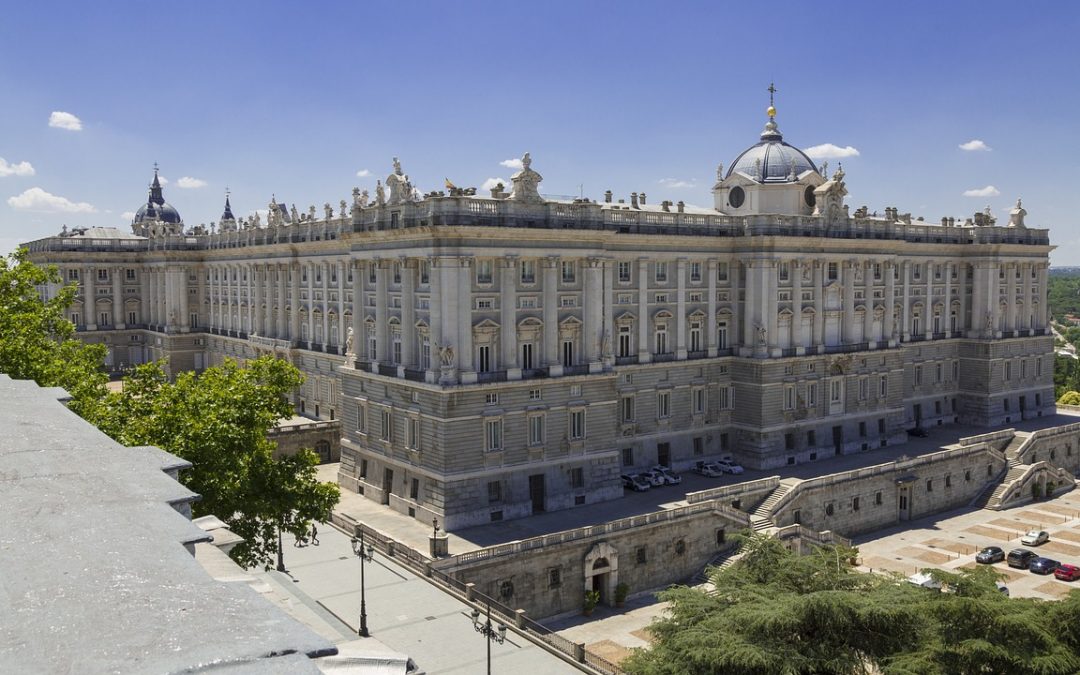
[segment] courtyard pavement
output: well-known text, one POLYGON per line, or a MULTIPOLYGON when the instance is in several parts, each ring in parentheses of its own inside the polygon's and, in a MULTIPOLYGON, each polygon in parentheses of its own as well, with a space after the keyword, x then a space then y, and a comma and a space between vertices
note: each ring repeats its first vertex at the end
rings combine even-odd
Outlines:
MULTIPOLYGON (((398 652, 410 656, 422 671, 431 674, 471 675, 484 672, 486 667, 485 639, 474 630, 470 614, 472 607, 377 552, 372 563, 366 564, 365 582, 369 638, 357 638, 360 607, 360 562, 352 552, 350 539, 327 523, 319 526, 320 545, 298 548, 286 539, 284 557, 288 573, 248 571, 256 580, 254 584, 267 598, 340 647, 358 641, 361 652, 398 652)), ((491 645, 492 673, 523 673, 553 675, 579 672, 576 668, 512 631, 508 631, 505 643, 491 645)))

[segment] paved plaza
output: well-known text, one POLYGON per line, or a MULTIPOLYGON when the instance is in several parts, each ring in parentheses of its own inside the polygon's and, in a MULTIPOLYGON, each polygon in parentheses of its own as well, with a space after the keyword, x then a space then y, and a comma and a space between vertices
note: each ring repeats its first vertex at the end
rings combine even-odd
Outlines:
MULTIPOLYGON (((374 652, 397 652, 409 655, 422 671, 431 674, 472 675, 486 671, 485 639, 474 630, 470 615, 471 607, 377 552, 373 562, 366 565, 366 603, 370 638, 357 638, 357 629, 360 610, 360 563, 353 553, 349 538, 329 525, 320 525, 319 530, 320 545, 297 548, 287 540, 285 544, 285 560, 288 572, 253 572, 256 587, 270 600, 282 606, 296 618, 339 646, 359 640, 363 649, 374 652)), ((504 645, 492 644, 492 673, 562 674, 579 672, 575 667, 512 631, 508 631, 504 645)))

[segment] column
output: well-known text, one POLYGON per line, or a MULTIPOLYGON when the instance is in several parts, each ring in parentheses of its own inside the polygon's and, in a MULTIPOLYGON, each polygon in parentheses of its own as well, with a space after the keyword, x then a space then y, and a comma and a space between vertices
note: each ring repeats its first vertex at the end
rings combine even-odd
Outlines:
POLYGON ((761 272, 761 284, 764 296, 763 318, 767 327, 767 345, 770 355, 778 343, 778 262, 775 258, 764 262, 761 272))
POLYGON ((112 281, 113 309, 113 326, 118 329, 123 329, 125 326, 123 289, 123 276, 124 270, 119 267, 115 267, 111 270, 113 277, 112 281))
MULTIPOLYGON (((329 299, 330 277, 330 272, 329 263, 324 261, 320 263, 322 270, 322 281, 321 285, 322 291, 321 311, 322 321, 322 343, 324 347, 330 343, 329 328, 329 317, 328 315, 330 307, 329 299)), ((390 354, 389 350, 385 353, 390 354)))
POLYGON ((1016 320, 1016 284, 1015 282, 1018 268, 1015 262, 1003 263, 1005 269, 1006 279, 1006 296, 1007 310, 1005 320, 1005 331, 1014 331, 1018 329, 1018 323, 1016 320))
POLYGON ((958 331, 961 336, 966 335, 969 328, 967 320, 967 310, 968 304, 966 292, 968 264, 964 263, 957 264, 957 293, 959 302, 958 317, 958 331))
POLYGON ((251 267, 249 279, 250 279, 252 292, 249 302, 253 310, 253 319, 249 333, 265 336, 265 327, 263 323, 263 318, 264 314, 262 306, 264 300, 263 295, 261 279, 263 272, 263 265, 256 264, 251 267))
POLYGON ((498 361, 501 365, 501 369, 506 370, 508 374, 508 379, 516 380, 521 378, 521 371, 519 367, 516 319, 516 298, 515 294, 516 284, 517 262, 515 258, 508 256, 499 260, 500 270, 499 286, 500 294, 500 353, 498 361))
POLYGON ((686 334, 687 330, 686 295, 686 277, 687 259, 681 256, 676 262, 677 287, 676 292, 676 356, 676 360, 685 360, 687 356, 686 334))
POLYGON ((741 344, 741 322, 740 295, 743 285, 740 275, 740 265, 736 258, 728 258, 729 266, 728 273, 730 293, 729 298, 731 313, 731 324, 729 328, 729 343, 728 347, 734 350, 736 346, 741 344))
POLYGON ((891 259, 884 261, 883 275, 884 274, 886 283, 883 322, 883 331, 882 340, 890 340, 890 345, 895 346, 893 339, 896 332, 895 325, 895 261, 891 259))
POLYGON ((875 309, 874 287, 875 283, 874 274, 874 268, 876 261, 872 260, 867 260, 862 263, 863 270, 864 290, 864 307, 863 342, 868 343, 869 348, 876 348, 876 343, 878 339, 873 333, 873 328, 875 309))
POLYGON ((278 300, 275 296, 276 281, 274 277, 278 272, 276 266, 267 264, 264 268, 264 299, 265 305, 263 329, 262 332, 271 337, 275 332, 274 307, 278 304, 278 300))
MULTIPOLYGON (((402 302, 400 331, 401 329, 401 362, 400 367, 412 369, 416 367, 416 319, 415 314, 416 261, 403 257, 399 261, 402 278, 402 302)), ((404 376, 403 372, 399 375, 404 376)))
POLYGON ((603 326, 603 267, 602 262, 599 258, 591 257, 586 260, 583 293, 583 354, 585 363, 589 364, 590 372, 598 372, 601 368, 601 330, 603 326))
POLYGON ((824 269, 827 263, 823 260, 813 260, 813 287, 815 312, 814 316, 813 343, 818 353, 822 353, 825 344, 824 327, 825 316, 824 269))
POLYGON ((375 362, 390 362, 389 358, 390 354, 388 314, 387 308, 388 294, 388 262, 377 258, 373 263, 376 267, 376 278, 375 293, 376 298, 375 313, 376 353, 369 356, 373 363, 373 373, 376 369, 374 366, 375 362))
POLYGON ((613 295, 615 266, 614 261, 610 259, 602 260, 604 289, 603 296, 603 315, 601 332, 605 339, 602 343, 601 355, 606 369, 614 365, 615 341, 617 337, 614 330, 614 309, 613 305, 614 299, 613 295))
POLYGON ((86 330, 96 330, 97 326, 96 301, 96 271, 93 267, 88 267, 83 270, 84 280, 83 286, 84 294, 84 309, 86 330))
POLYGON ((1023 309, 1024 315, 1020 317, 1019 323, 1019 327, 1025 334, 1032 335, 1033 322, 1032 319, 1035 307, 1032 302, 1032 285, 1031 281, 1032 273, 1032 267, 1031 263, 1022 263, 1021 268, 1023 309))
POLYGON ((990 333, 989 337, 997 337, 1002 325, 1002 318, 1000 298, 1001 294, 1001 278, 1000 263, 996 262, 990 263, 989 272, 989 311, 991 316, 990 333))
POLYGON ((792 312, 790 344, 795 349, 797 354, 803 354, 802 317, 802 271, 803 267, 801 259, 794 259, 789 262, 792 282, 791 308, 792 312))
POLYGON ((275 339, 288 339, 285 308, 288 303, 286 293, 286 287, 288 272, 288 265, 277 264, 275 267, 277 291, 276 294, 276 306, 277 312, 275 334, 275 339))
POLYGON ((757 329, 759 325, 758 312, 759 314, 756 277, 758 261, 748 260, 744 263, 746 278, 744 310, 742 315, 743 333, 742 343, 746 351, 741 355, 748 356, 758 347, 757 329))
POLYGON ((1038 278, 1039 311, 1037 317, 1037 324, 1036 328, 1045 330, 1049 327, 1048 296, 1048 269, 1049 263, 1045 262, 1041 262, 1037 264, 1038 278))
POLYGON ((716 356, 718 351, 717 316, 717 266, 718 262, 714 257, 707 260, 706 270, 708 287, 707 294, 707 317, 706 336, 707 356, 711 358, 716 356))
POLYGON ((854 325, 855 321, 854 310, 855 266, 855 262, 851 260, 844 260, 841 269, 843 293, 841 331, 841 344, 848 344, 854 343, 854 325))
MULTIPOLYGON (((951 337, 952 327, 951 323, 952 317, 952 273, 955 263, 947 260, 944 264, 944 278, 945 282, 943 308, 943 326, 942 330, 946 333, 946 337, 951 337)), ((957 320, 959 324, 959 316, 957 320)))
MULTIPOLYGON (((345 345, 347 337, 347 327, 345 322, 346 302, 346 288, 348 267, 345 261, 336 261, 338 280, 338 300, 337 304, 338 322, 338 337, 337 341, 339 352, 343 355, 345 351, 345 345)), ((413 292, 403 295, 403 303, 415 309, 416 303, 413 292)), ((410 336, 415 330, 415 324, 409 323, 408 328, 410 336)))
POLYGON ((294 344, 298 344, 300 340, 300 299, 301 265, 297 262, 289 263, 290 281, 290 303, 291 309, 289 319, 289 338, 294 344))
POLYGON ((152 277, 147 267, 143 267, 138 270, 139 278, 139 289, 140 313, 137 323, 150 325, 152 323, 150 317, 152 277))
MULTIPOLYGON (((351 265, 353 275, 352 288, 352 302, 351 306, 352 312, 353 350, 355 356, 362 356, 366 337, 362 331, 363 325, 364 303, 363 285, 364 271, 362 262, 358 260, 350 260, 348 264, 351 265)), ((433 314, 436 310, 435 297, 432 293, 431 305, 433 314)), ((433 320, 431 328, 433 334, 436 328, 433 320)), ((355 362, 346 364, 351 367, 355 366, 355 362)))
POLYGON ((989 294, 987 266, 985 262, 973 263, 971 319, 969 337, 975 337, 979 338, 986 337, 986 320, 989 315, 987 298, 989 294))
POLYGON ((543 260, 543 293, 542 297, 543 327, 543 365, 549 367, 552 375, 561 374, 562 370, 558 356, 558 337, 557 278, 559 262, 558 257, 548 257, 543 260))
POLYGON ((186 266, 179 266, 175 273, 176 278, 175 295, 178 296, 178 325, 177 327, 180 332, 188 332, 190 329, 190 322, 189 301, 190 295, 188 286, 189 282, 189 268, 186 266))
POLYGON ((638 263, 638 346, 638 363, 651 363, 651 354, 649 332, 651 321, 649 314, 648 267, 648 258, 639 258, 638 263))
POLYGON ((928 340, 933 338, 934 286, 934 275, 935 261, 929 260, 925 263, 926 283, 926 288, 924 308, 924 337, 928 340))
POLYGON ((459 309, 461 316, 458 324, 460 348, 457 352, 458 366, 463 383, 475 382, 477 377, 474 371, 473 338, 473 300, 472 291, 473 259, 469 257, 463 257, 459 259, 458 280, 459 309))
POLYGON ((911 278, 911 261, 905 259, 901 264, 901 268, 903 291, 901 332, 903 341, 910 341, 911 332, 911 304, 910 300, 911 278))

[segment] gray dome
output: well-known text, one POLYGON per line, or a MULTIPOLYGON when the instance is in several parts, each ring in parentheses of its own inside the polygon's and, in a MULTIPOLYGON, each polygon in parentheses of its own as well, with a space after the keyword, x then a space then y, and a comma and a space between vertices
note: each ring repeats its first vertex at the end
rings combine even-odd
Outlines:
POLYGON ((138 223, 146 221, 161 221, 172 224, 180 224, 182 220, 177 210, 166 202, 163 197, 163 192, 155 164, 155 175, 150 188, 148 199, 137 211, 133 222, 138 223))
POLYGON ((794 164, 794 174, 796 178, 806 170, 817 171, 817 167, 807 155, 797 148, 785 143, 774 121, 770 120, 760 137, 760 141, 743 152, 734 160, 725 177, 729 177, 734 173, 743 173, 762 183, 774 183, 793 182, 790 178, 794 164), (760 168, 756 165, 760 159, 760 168))
POLYGON ((167 203, 157 204, 153 202, 148 202, 139 208, 134 218, 135 223, 147 221, 161 221, 173 224, 178 224, 183 221, 176 209, 167 203))

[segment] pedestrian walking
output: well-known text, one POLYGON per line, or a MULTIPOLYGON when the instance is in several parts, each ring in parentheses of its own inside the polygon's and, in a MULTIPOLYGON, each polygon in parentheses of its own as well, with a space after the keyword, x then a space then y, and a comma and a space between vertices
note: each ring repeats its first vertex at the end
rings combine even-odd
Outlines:
POLYGON ((317 526, 313 522, 312 526, 310 538, 313 545, 319 545, 317 526))

